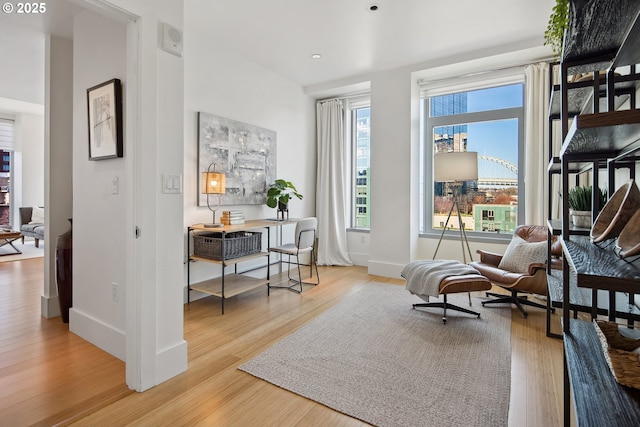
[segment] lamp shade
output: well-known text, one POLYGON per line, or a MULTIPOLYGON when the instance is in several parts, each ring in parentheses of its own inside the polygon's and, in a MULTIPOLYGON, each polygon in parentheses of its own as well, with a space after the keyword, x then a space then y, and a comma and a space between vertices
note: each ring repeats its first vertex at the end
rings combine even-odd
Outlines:
POLYGON ((201 189, 203 194, 224 194, 226 190, 226 177, 224 173, 216 172, 202 172, 202 182, 201 189))
POLYGON ((478 159, 477 152, 449 152, 434 155, 434 181, 438 182, 449 181, 469 181, 478 179, 478 159))

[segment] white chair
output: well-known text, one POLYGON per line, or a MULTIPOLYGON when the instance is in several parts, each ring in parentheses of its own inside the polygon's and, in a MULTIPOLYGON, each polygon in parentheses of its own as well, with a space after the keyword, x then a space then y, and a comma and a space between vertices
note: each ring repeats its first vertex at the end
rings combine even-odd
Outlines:
POLYGON ((286 244, 276 247, 269 248, 269 251, 288 255, 288 259, 287 263, 291 265, 291 256, 295 256, 298 272, 298 279, 292 278, 290 272, 290 266, 287 267, 288 279, 291 284, 288 286, 276 286, 268 285, 269 288, 285 288, 298 293, 302 292, 302 284, 319 285, 319 279, 316 256, 314 247, 317 225, 317 218, 312 217, 299 220, 296 224, 295 233, 295 242, 286 244), (299 255, 310 253, 310 278, 313 278, 313 268, 315 264, 317 283, 310 282, 306 282, 302 280, 299 255), (299 286, 299 290, 293 288, 299 286))

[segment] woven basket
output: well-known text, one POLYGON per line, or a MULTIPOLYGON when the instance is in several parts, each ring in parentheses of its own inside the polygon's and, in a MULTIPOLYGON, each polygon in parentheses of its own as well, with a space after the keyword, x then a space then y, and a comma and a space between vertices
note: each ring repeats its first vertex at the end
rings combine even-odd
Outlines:
POLYGON ((194 256, 215 260, 226 260, 240 257, 260 252, 262 239, 260 232, 248 232, 243 231, 239 232, 226 233, 223 240, 223 233, 203 233, 194 235, 194 256))
POLYGON ((608 239, 617 237, 631 217, 640 207, 640 191, 635 184, 633 179, 625 182, 609 199, 599 214, 594 223, 590 233, 593 242, 597 243, 608 239))
POLYGON ((640 339, 633 339, 622 336, 619 331, 617 323, 606 321, 594 320, 594 325, 604 351, 605 358, 617 382, 625 386, 640 389, 640 363, 639 354, 631 352, 640 346, 640 339))

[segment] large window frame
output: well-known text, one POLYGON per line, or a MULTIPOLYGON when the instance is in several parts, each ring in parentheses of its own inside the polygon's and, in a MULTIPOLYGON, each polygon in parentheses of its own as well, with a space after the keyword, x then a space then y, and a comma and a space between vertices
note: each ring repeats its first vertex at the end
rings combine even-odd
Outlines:
POLYGON ((12 227, 14 217, 13 213, 14 199, 13 182, 14 184, 14 168, 15 120, 0 114, 0 151, 2 159, 2 167, 0 167, 0 204, 2 204, 0 216, 0 225, 12 227))
POLYGON ((350 191, 349 199, 350 215, 350 230, 365 231, 370 231, 370 185, 371 181, 370 166, 370 97, 366 95, 353 98, 347 100, 347 145, 349 152, 349 161, 350 191), (368 155, 369 167, 366 176, 359 176, 360 166, 357 161, 362 157, 358 152, 358 110, 369 109, 369 138, 368 155))
MULTIPOLYGON (((434 143, 433 137, 435 129, 439 127, 479 123, 500 120, 517 119, 518 147, 518 172, 517 176, 518 188, 518 195, 517 224, 523 224, 525 215, 525 210, 524 155, 525 151, 524 134, 525 107, 524 105, 525 81, 523 72, 515 72, 510 75, 497 77, 489 75, 482 79, 454 85, 452 81, 433 88, 424 85, 421 92, 421 156, 422 160, 421 187, 421 237, 439 237, 442 233, 442 229, 433 228, 434 214, 434 182, 433 177, 434 143), (519 107, 507 108, 451 115, 439 117, 429 117, 429 99, 438 96, 510 85, 512 84, 522 84, 522 93, 523 105, 519 107)), ((495 241, 503 242, 511 239, 512 233, 498 233, 482 231, 473 231, 465 229, 469 240, 490 242, 495 241)), ((459 230, 445 230, 444 238, 459 239, 459 230)))

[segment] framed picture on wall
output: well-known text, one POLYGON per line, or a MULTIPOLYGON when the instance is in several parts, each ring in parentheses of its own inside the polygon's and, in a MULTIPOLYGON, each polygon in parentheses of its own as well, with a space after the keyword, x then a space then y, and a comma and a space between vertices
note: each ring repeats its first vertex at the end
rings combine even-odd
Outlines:
POLYGON ((87 89, 88 115, 89 137, 89 160, 98 160, 123 157, 123 134, 122 111, 122 92, 121 81, 118 79, 111 80, 87 89))
MULTIPOLYGON (((202 112, 198 112, 198 177, 208 170, 210 165, 216 164, 225 175, 226 191, 221 197, 221 205, 248 205, 265 204, 268 186, 276 180, 277 164, 277 135, 276 131, 202 112)), ((207 206, 207 196, 199 186, 198 206, 207 206)), ((197 185, 202 186, 199 179, 197 185)))

